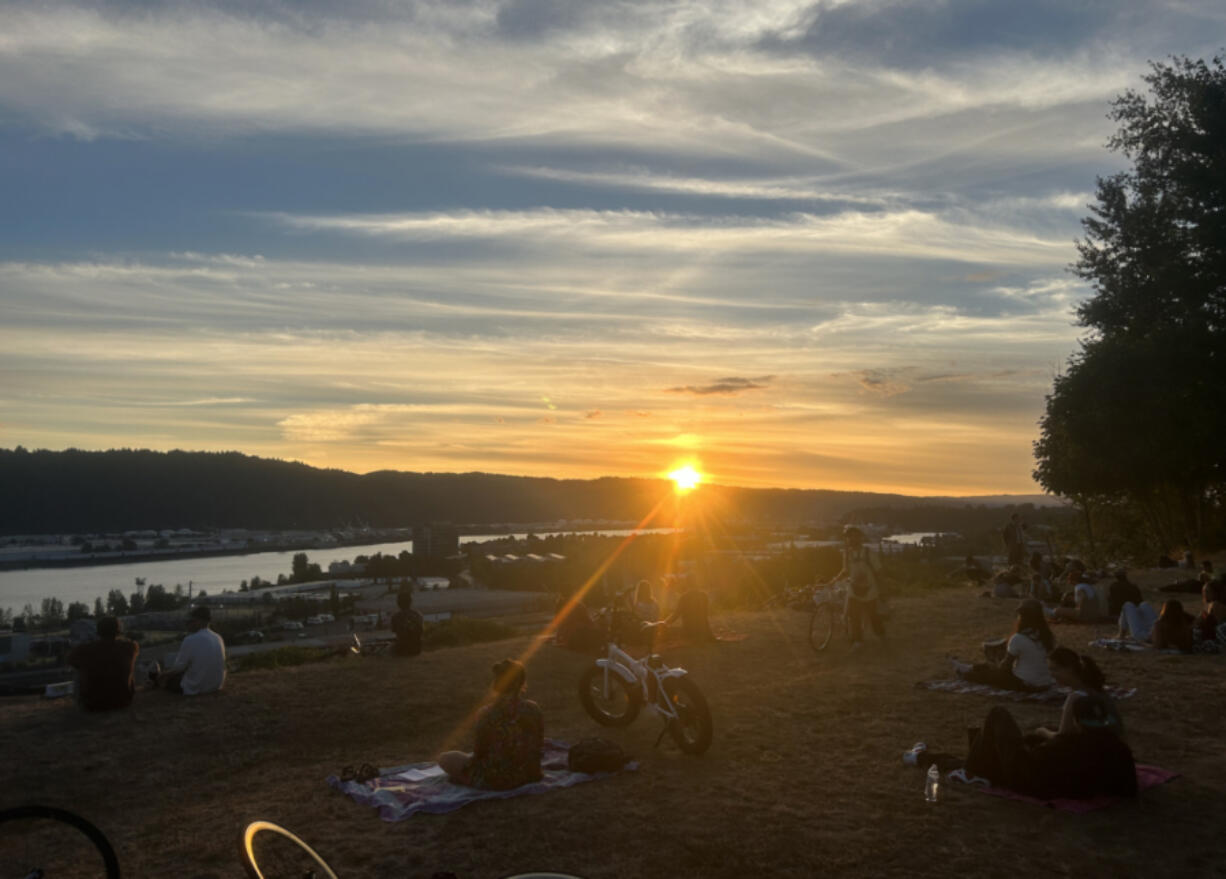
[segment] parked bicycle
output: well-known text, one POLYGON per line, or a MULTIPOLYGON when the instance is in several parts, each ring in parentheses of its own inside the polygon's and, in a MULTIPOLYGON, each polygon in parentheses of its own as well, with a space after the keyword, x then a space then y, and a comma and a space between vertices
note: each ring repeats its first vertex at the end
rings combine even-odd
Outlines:
POLYGON ((706 699, 684 668, 667 666, 662 657, 652 651, 657 624, 645 623, 623 606, 628 593, 622 593, 598 618, 607 621, 609 636, 605 654, 583 673, 579 682, 579 696, 585 710, 599 724, 612 727, 626 726, 633 722, 644 707, 664 720, 664 727, 656 741, 657 746, 667 732, 684 753, 699 755, 709 749, 713 736, 713 725, 706 699), (640 632, 648 635, 647 655, 637 659, 622 647, 624 639, 640 632))

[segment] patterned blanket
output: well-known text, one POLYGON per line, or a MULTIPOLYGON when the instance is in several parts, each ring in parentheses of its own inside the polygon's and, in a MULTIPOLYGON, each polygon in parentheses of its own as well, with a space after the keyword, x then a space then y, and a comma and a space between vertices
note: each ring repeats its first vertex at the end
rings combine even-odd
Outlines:
POLYGON ((1137 642, 1130 639, 1110 638, 1099 638, 1089 642, 1088 646, 1122 652, 1158 652, 1177 655, 1183 652, 1175 648, 1157 651, 1150 645, 1137 642))
MULTIPOLYGON (((336 776, 328 776, 327 783, 360 804, 376 808, 381 818, 388 822, 402 821, 419 812, 438 814, 453 811, 478 800, 503 799, 546 792, 605 777, 614 773, 587 774, 569 771, 567 767, 568 743, 546 739, 542 759, 543 780, 504 791, 485 790, 453 784, 435 762, 422 762, 381 769, 378 777, 368 782, 342 781, 336 776)), ((632 770, 639 768, 637 762, 631 761, 623 769, 632 770)))
MULTIPOLYGON (((976 789, 989 795, 1073 813, 1081 814, 1102 809, 1126 800, 1127 798, 1115 796, 1100 796, 1089 799, 1070 799, 1064 798, 1045 800, 1020 794, 1004 788, 984 787, 976 785, 976 789)), ((1180 774, 1149 765, 1136 764, 1138 791, 1143 791, 1175 779, 1180 774)))
MULTIPOLYGON (((1000 689, 982 684, 977 684, 958 679, 921 681, 916 683, 916 688, 955 693, 981 695, 1016 702, 1061 703, 1065 700, 1071 691, 1067 688, 1054 686, 1046 690, 1035 692, 1017 691, 1000 689)), ((1136 693, 1136 688, 1108 687, 1103 688, 1106 694, 1117 700, 1129 698, 1136 693)))

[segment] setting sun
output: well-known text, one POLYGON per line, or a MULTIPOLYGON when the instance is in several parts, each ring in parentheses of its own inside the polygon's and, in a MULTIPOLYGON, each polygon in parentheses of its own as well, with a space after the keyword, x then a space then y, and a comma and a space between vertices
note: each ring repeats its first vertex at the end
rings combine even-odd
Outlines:
POLYGON ((676 490, 683 493, 695 489, 702 481, 702 474, 697 471, 692 465, 687 464, 669 473, 669 478, 674 481, 676 490))

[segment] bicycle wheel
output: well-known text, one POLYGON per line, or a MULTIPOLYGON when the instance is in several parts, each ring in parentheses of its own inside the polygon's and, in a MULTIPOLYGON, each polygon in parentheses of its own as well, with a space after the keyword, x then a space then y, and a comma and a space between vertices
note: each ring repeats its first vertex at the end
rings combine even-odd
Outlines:
POLYGON ((689 754, 700 755, 710 748, 713 736, 713 724, 708 705, 699 688, 687 677, 675 678, 665 678, 663 682, 664 689, 679 717, 669 722, 669 733, 682 751, 689 754))
POLYGON ((834 607, 829 603, 816 606, 811 616, 809 628, 809 642, 814 651, 821 652, 828 646, 834 633, 836 625, 834 607))
POLYGON ((337 879, 336 875, 320 855, 298 836, 275 823, 259 820, 249 824, 244 831, 241 842, 241 852, 244 868, 250 879, 337 879))
POLYGON ((50 879, 59 876, 119 878, 121 874, 116 854, 106 837, 97 827, 77 814, 56 807, 29 805, 0 811, 0 876, 35 877, 50 879))
POLYGON ((579 698, 586 712, 598 723, 604 726, 617 727, 629 725, 637 716, 641 707, 641 697, 639 691, 634 689, 616 672, 609 670, 607 676, 608 685, 606 690, 606 669, 593 665, 588 668, 580 678, 579 687, 579 698))

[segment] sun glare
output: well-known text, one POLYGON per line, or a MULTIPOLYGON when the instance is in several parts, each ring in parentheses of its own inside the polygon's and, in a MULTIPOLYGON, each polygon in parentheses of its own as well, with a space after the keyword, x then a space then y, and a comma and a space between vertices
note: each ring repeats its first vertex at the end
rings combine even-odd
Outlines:
POLYGON ((702 474, 697 471, 692 465, 687 464, 669 473, 669 477, 674 483, 677 491, 683 493, 690 491, 697 487, 702 481, 702 474))

